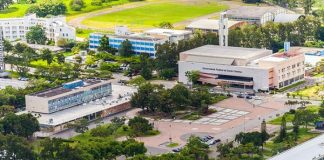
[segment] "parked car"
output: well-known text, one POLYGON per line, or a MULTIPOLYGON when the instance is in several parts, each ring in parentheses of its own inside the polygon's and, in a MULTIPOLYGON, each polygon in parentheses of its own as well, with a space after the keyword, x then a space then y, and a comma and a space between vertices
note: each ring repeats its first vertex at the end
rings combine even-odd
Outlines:
POLYGON ((257 96, 254 96, 253 99, 258 100, 262 100, 262 98, 257 96))
POLYGON ((208 144, 209 146, 214 145, 221 142, 221 140, 219 139, 214 139, 208 142, 208 144))
POLYGON ((254 93, 248 93, 249 96, 256 96, 256 94, 254 93))
POLYGON ((205 142, 207 142, 209 139, 205 136, 203 137, 199 137, 200 141, 205 142))
POLYGON ((181 148, 176 148, 171 150, 174 152, 179 152, 183 149, 181 148))
POLYGON ((252 96, 248 95, 247 94, 246 99, 252 99, 252 96))
POLYGON ((242 94, 240 94, 236 97, 239 98, 243 98, 246 97, 242 94))
POLYGON ((30 78, 23 77, 19 77, 18 80, 23 81, 28 81, 29 79, 30 78))

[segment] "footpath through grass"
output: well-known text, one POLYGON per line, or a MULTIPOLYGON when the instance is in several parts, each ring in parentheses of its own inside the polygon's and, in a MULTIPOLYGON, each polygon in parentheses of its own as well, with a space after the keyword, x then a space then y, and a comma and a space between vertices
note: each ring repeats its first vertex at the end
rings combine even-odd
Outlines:
POLYGON ((183 21, 189 19, 225 10, 227 6, 212 2, 200 1, 202 2, 189 3, 191 2, 177 2, 163 3, 151 4, 144 6, 107 14, 94 17, 85 20, 81 23, 90 27, 99 28, 112 28, 117 25, 126 25, 130 28, 135 29, 147 28, 156 26, 162 22, 168 22, 175 23, 183 21))

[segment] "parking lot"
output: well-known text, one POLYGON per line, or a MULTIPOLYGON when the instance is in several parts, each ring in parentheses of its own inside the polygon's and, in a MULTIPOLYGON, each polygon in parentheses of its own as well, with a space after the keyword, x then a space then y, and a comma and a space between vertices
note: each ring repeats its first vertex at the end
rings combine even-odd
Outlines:
POLYGON ((6 87, 7 86, 11 86, 15 88, 25 88, 28 82, 26 81, 21 81, 14 79, 8 79, 0 78, 0 89, 2 89, 6 87))

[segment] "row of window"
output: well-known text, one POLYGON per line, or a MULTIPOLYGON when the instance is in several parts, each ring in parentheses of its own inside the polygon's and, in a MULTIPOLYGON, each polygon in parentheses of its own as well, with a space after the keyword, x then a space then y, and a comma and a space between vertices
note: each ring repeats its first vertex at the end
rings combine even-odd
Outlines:
POLYGON ((279 84, 279 88, 290 85, 290 84, 294 84, 293 83, 298 81, 304 78, 304 75, 299 75, 301 76, 297 76, 295 77, 290 79, 283 82, 280 82, 279 84))
POLYGON ((296 68, 296 65, 298 67, 304 64, 304 62, 299 62, 290 66, 285 67, 287 68, 283 68, 280 70, 278 70, 278 73, 280 73, 280 71, 283 72, 287 71, 285 70, 290 71, 288 70, 296 68))
POLYGON ((48 104, 49 109, 48 107, 50 113, 61 110, 77 105, 94 100, 109 95, 111 92, 111 85, 104 85, 97 88, 95 88, 87 91, 81 92, 80 92, 67 96, 52 100, 49 101, 48 104))

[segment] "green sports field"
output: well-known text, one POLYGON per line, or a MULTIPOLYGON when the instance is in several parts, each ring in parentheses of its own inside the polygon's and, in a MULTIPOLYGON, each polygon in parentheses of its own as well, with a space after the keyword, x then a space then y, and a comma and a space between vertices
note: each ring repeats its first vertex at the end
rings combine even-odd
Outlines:
POLYGON ((159 3, 151 4, 135 8, 125 10, 107 14, 94 17, 85 20, 81 23, 87 26, 100 29, 112 28, 117 25, 126 25, 132 29, 141 29, 156 26, 162 22, 168 22, 175 23, 183 21, 189 19, 221 11, 227 9, 227 6, 221 5, 214 2, 202 1, 200 2, 198 1, 194 3, 186 2, 177 2, 159 3))

